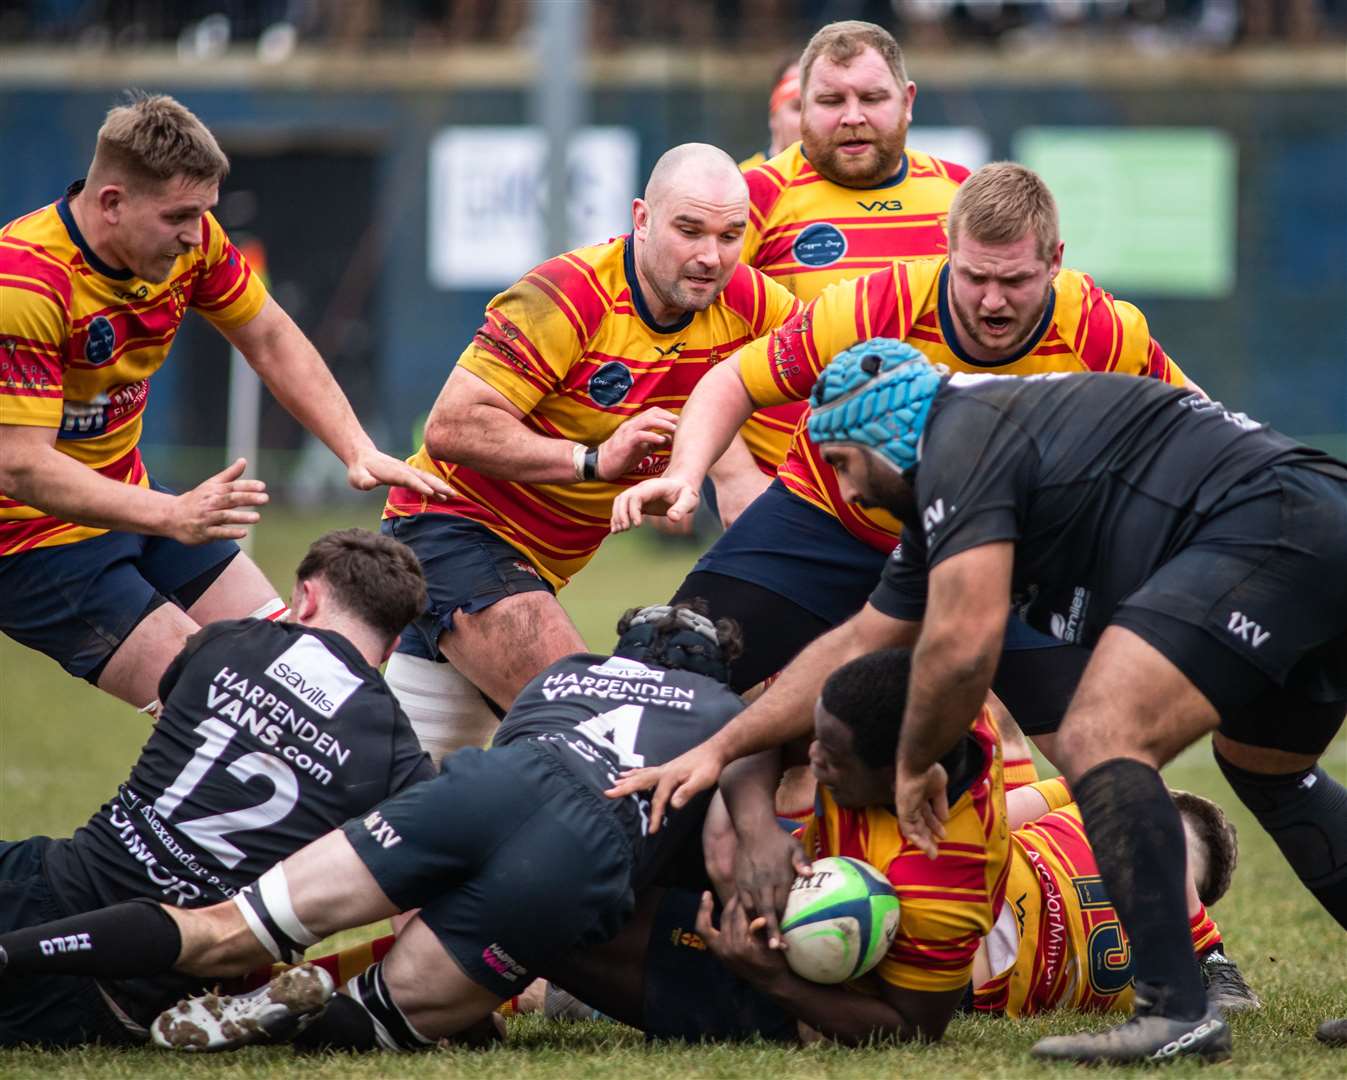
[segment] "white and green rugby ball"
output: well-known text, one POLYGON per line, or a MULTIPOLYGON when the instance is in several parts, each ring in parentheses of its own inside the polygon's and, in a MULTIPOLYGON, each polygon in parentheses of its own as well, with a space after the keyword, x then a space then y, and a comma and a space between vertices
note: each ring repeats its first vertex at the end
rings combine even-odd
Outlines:
POLYGON ((790 968, 801 977, 817 983, 837 984, 860 976, 875 967, 890 948, 899 926, 899 901, 889 881, 873 867, 852 857, 834 856, 813 861, 813 876, 799 876, 792 886, 780 927, 787 946, 785 955, 790 968))

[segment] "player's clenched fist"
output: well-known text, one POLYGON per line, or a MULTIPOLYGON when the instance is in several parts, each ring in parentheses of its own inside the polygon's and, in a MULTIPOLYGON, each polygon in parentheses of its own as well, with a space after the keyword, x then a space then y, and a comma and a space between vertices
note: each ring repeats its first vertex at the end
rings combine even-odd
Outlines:
POLYGON ((630 418, 621 424, 608 439, 599 445, 596 469, 597 479, 610 482, 617 480, 639 464, 654 451, 671 444, 677 424, 677 415, 665 409, 652 407, 630 418))
POLYGON ((241 458, 196 487, 174 498, 166 531, 172 538, 189 545, 200 544, 219 539, 240 539, 247 535, 247 527, 257 523, 261 515, 247 507, 260 506, 269 501, 263 481, 241 478, 248 462, 241 458))

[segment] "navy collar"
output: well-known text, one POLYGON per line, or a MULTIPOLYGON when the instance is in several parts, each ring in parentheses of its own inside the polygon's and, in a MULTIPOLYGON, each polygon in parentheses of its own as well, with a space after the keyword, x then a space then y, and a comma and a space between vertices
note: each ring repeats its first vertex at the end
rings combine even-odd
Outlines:
POLYGON ((688 311, 678 320, 671 324, 663 325, 656 322, 649 309, 641 290, 634 260, 634 238, 629 234, 623 238, 624 248, 623 262, 625 275, 637 313, 645 325, 654 332, 660 334, 669 334, 676 333, 686 328, 693 320, 696 312, 688 311))
POLYGON ((979 360, 967 354, 960 344, 955 329, 955 318, 948 301, 948 280, 950 268, 947 260, 940 273, 938 288, 938 313, 942 334, 948 347, 960 361, 973 366, 983 368, 996 368, 1014 363, 1029 354, 1040 342, 1052 320, 1055 308, 1055 285, 1049 290, 1048 301, 1038 325, 1022 347, 1014 355, 998 360, 979 360))
POLYGON ((85 179, 80 179, 69 185, 64 196, 56 203, 56 209, 72 240, 92 268, 101 275, 116 280, 130 280, 135 276, 131 269, 116 269, 109 266, 96 254, 83 236, 76 222, 68 201, 84 189, 85 179))
MULTIPOLYGON (((821 173, 817 173, 824 179, 848 190, 856 190, 860 191, 884 189, 899 186, 907 177, 909 169, 909 157, 904 149, 898 171, 890 177, 875 184, 862 186, 843 185, 826 177, 821 173)), ((800 147, 801 156, 808 162, 808 157, 801 142, 800 147)))

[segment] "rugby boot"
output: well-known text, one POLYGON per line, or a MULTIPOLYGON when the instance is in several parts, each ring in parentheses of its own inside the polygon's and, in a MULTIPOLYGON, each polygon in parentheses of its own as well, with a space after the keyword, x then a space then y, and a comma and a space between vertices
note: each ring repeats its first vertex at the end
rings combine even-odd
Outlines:
POLYGON ((1347 1047, 1347 1018, 1324 1021, 1318 1028, 1316 1032, 1316 1038, 1330 1046, 1341 1047, 1347 1047))
POLYGON ((1162 1063, 1183 1056, 1197 1056, 1207 1061, 1221 1061, 1230 1058, 1232 1043, 1230 1029, 1219 1009, 1209 1007, 1205 1015, 1195 1020, 1174 1019, 1154 1012, 1153 998, 1140 983, 1136 989, 1136 1011, 1132 1018, 1118 1026, 1102 1032, 1050 1037, 1039 1040, 1030 1051, 1036 1057, 1090 1064, 1138 1062, 1162 1063))
POLYGON ((215 1051, 232 1049, 257 1042, 284 1042, 296 1035, 311 1019, 322 1012, 336 988, 331 976, 323 969, 311 964, 303 964, 286 970, 261 988, 239 995, 219 995, 211 993, 182 1001, 159 1015, 151 1026, 151 1038, 159 1047, 183 1051, 215 1051))
POLYGON ((1218 1009, 1226 1016, 1261 1009, 1262 1001, 1247 983, 1237 964, 1218 949, 1213 949, 1200 959, 1199 964, 1209 1007, 1218 1009))

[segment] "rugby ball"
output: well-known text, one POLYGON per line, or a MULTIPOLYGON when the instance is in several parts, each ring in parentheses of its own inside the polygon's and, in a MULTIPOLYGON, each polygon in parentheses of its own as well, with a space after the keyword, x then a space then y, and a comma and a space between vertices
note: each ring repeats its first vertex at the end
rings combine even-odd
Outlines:
POLYGON ((836 984, 858 977, 875 967, 890 948, 899 926, 899 901, 889 881, 872 866, 854 858, 838 856, 813 861, 813 875, 797 877, 791 888, 781 925, 787 963, 796 974, 815 983, 836 984))

